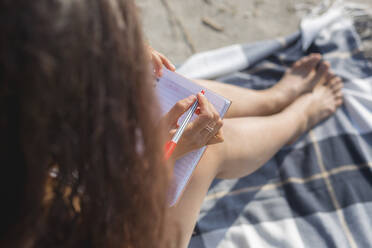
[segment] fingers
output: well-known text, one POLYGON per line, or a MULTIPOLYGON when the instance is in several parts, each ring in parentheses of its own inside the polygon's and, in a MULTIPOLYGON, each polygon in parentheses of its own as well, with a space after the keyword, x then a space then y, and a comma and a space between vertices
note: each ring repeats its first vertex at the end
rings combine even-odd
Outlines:
POLYGON ((211 145, 220 143, 224 142, 223 134, 222 133, 222 129, 220 129, 215 136, 212 137, 207 144, 207 145, 211 145))
POLYGON ((182 114, 186 112, 192 105, 195 102, 196 98, 194 95, 192 95, 180 101, 175 104, 172 108, 165 116, 166 126, 167 124, 169 128, 176 128, 178 119, 182 116, 182 114))
POLYGON ((198 117, 194 122, 190 123, 193 129, 200 132, 203 129, 212 121, 214 117, 214 113, 210 110, 210 104, 207 99, 203 94, 199 93, 198 92, 197 96, 199 108, 199 115, 198 117))
POLYGON ((167 59, 163 54, 159 53, 158 54, 161 60, 163 65, 168 69, 172 71, 175 71, 176 67, 170 62, 171 61, 167 59))
MULTIPOLYGON (((200 113, 193 122, 189 123, 180 139, 176 149, 178 155, 183 155, 189 152, 200 148, 206 145, 210 145, 220 143, 224 141, 222 131, 223 122, 220 117, 219 114, 211 103, 207 99, 204 95, 198 93, 197 97, 200 109, 200 113)), ((174 111, 180 113, 185 111, 174 111)), ((169 113, 171 115, 176 116, 176 114, 169 113)))
POLYGON ((215 128, 216 132, 210 137, 208 143, 207 141, 207 145, 211 145, 219 143, 222 143, 224 140, 222 131, 223 121, 221 120, 219 120, 216 124, 215 128))
POLYGON ((146 44, 147 52, 151 61, 153 65, 154 72, 157 78, 162 76, 162 62, 161 58, 157 55, 157 53, 150 45, 146 44))
POLYGON ((162 75, 162 65, 163 67, 162 61, 160 57, 160 56, 157 55, 156 51, 154 51, 152 52, 152 56, 151 58, 153 63, 154 69, 154 71, 157 77, 161 77, 162 75))
POLYGON ((200 137, 205 143, 203 144, 208 145, 209 145, 223 142, 224 138, 223 140, 222 130, 223 122, 220 118, 217 122, 213 122, 209 124, 203 129, 202 129, 200 133, 200 137), (213 129, 212 127, 213 125, 213 129))
POLYGON ((200 140, 205 144, 212 144, 219 143, 223 141, 221 129, 223 125, 223 121, 221 119, 219 114, 211 103, 207 99, 204 95, 198 93, 198 99, 199 103, 200 111, 199 117, 191 124, 194 129, 199 132, 200 136, 200 140))
POLYGON ((176 68, 175 67, 164 55, 154 50, 150 47, 149 49, 150 49, 152 64, 153 62, 154 71, 157 77, 161 77, 162 75, 162 69, 163 65, 168 69, 172 71, 175 71, 176 68))
POLYGON ((207 99, 202 93, 198 93, 197 96, 199 107, 201 110, 201 112, 203 108, 204 109, 208 106, 208 102, 209 103, 207 99))

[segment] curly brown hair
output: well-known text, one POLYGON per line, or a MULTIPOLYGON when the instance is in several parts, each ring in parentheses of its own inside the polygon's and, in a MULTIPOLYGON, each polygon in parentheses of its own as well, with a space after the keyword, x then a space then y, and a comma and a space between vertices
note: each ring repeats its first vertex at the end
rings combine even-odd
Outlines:
POLYGON ((0 162, 1 166, 0 187, 3 209, 0 213, 0 247, 7 247, 163 247, 166 204, 166 191, 168 183, 168 171, 163 161, 161 149, 161 135, 153 129, 159 115, 157 104, 152 87, 152 79, 134 3, 130 0, 0 0, 0 162))

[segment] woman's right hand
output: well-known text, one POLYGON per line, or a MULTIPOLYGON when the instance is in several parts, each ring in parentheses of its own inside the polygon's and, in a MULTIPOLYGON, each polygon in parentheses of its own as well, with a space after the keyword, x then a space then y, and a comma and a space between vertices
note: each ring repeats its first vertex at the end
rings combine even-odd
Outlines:
POLYGON ((172 158, 177 159, 190 152, 206 145, 210 145, 223 142, 223 136, 221 127, 223 126, 223 122, 214 107, 203 94, 199 93, 195 96, 191 96, 178 102, 174 106, 166 115, 164 119, 168 128, 169 140, 172 138, 178 127, 178 120, 192 105, 198 98, 198 110, 199 114, 194 121, 188 124, 172 155, 172 158))

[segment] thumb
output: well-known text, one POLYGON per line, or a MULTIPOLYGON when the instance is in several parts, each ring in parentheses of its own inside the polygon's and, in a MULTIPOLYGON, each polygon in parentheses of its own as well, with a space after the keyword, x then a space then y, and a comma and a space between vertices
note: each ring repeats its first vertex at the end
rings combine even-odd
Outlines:
POLYGON ((195 101, 196 100, 196 96, 193 95, 189 96, 189 97, 179 101, 175 104, 172 108, 165 116, 165 118, 169 127, 173 127, 177 125, 177 122, 180 117, 190 108, 195 101))

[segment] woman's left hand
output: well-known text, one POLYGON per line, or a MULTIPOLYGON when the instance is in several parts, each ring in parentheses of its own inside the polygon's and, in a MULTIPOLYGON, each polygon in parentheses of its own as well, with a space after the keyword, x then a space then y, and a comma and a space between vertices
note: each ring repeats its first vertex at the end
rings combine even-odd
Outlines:
POLYGON ((172 71, 175 71, 175 66, 162 54, 153 49, 151 46, 147 45, 147 49, 151 59, 156 77, 161 77, 162 75, 162 69, 163 65, 168 69, 172 71))

